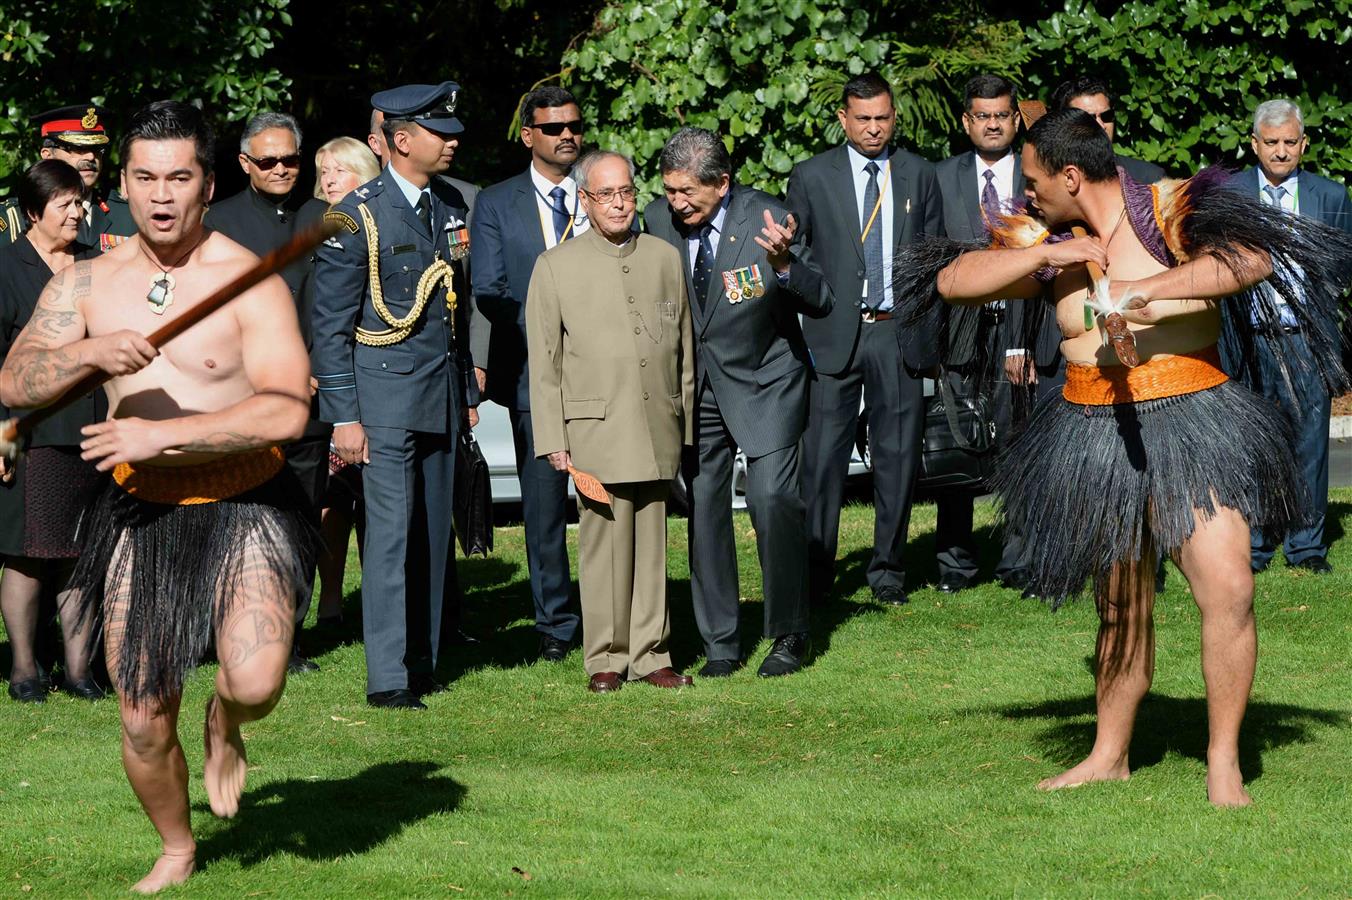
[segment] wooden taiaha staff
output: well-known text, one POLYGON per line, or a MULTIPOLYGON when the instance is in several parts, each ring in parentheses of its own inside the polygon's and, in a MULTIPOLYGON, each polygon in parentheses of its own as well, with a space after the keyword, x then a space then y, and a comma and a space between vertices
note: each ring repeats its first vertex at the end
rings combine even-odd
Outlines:
MULTIPOLYGON (((261 258, 258 263, 147 336, 147 341, 157 349, 221 308, 231 300, 298 260, 336 232, 340 226, 336 223, 320 221, 293 236, 290 240, 261 258)), ((38 424, 110 381, 114 376, 97 369, 83 377, 49 405, 34 410, 21 418, 11 418, 0 425, 0 454, 10 459, 16 458, 24 441, 38 424)))

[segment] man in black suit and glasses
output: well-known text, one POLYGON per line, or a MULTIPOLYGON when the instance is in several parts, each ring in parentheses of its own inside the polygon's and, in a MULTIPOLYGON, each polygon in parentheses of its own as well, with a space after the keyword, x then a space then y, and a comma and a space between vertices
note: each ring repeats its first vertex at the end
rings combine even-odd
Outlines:
POLYGON ((828 597, 833 582, 841 506, 851 447, 856 433, 861 391, 867 416, 874 481, 874 547, 866 578, 875 598, 890 605, 906 603, 903 556, 919 454, 924 412, 921 371, 933 367, 938 359, 935 334, 929 328, 901 328, 892 313, 891 262, 897 248, 942 230, 942 203, 933 165, 910 152, 891 147, 896 117, 890 85, 875 73, 866 73, 846 83, 838 116, 847 142, 797 165, 789 178, 788 205, 798 220, 800 233, 834 300, 830 314, 820 319, 804 319, 803 330, 818 376, 810 392, 809 419, 804 441, 804 489, 807 502, 811 597, 821 603, 828 597))

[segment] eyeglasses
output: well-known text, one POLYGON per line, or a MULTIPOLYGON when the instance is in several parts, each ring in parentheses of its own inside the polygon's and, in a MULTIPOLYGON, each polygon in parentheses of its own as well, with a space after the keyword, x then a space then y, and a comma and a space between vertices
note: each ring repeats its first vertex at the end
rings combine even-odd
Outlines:
POLYGON ((280 164, 287 169, 300 167, 301 158, 300 154, 294 154, 278 157, 255 157, 248 154, 244 154, 256 167, 263 171, 270 171, 280 164))
POLYGON ((1096 114, 1096 118, 1101 122, 1105 124, 1112 124, 1115 120, 1115 111, 1111 109, 1106 109, 1096 114))
POLYGON ((610 204, 617 196, 625 203, 633 202, 638 194, 633 186, 627 186, 617 189, 603 189, 597 192, 582 190, 593 201, 603 205, 610 204))
POLYGON ((967 115, 971 118, 982 123, 993 120, 1003 123, 1009 121, 1014 115, 1013 111, 993 112, 968 112, 967 115))
POLYGON ((564 122, 552 122, 533 124, 529 127, 540 130, 544 134, 550 136, 560 136, 566 127, 574 136, 582 135, 584 125, 581 120, 572 120, 564 122))

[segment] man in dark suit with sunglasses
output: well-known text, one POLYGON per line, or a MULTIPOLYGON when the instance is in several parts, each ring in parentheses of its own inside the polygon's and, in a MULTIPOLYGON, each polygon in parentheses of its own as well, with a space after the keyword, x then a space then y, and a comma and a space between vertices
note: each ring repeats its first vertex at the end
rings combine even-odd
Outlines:
POLYGON ((490 324, 487 360, 475 357, 487 398, 509 410, 521 489, 528 570, 542 660, 562 661, 576 639, 579 621, 571 595, 566 539, 567 475, 537 457, 531 421, 526 336, 526 298, 536 258, 546 250, 587 230, 589 222, 578 206, 578 191, 571 172, 581 152, 583 124, 578 104, 570 92, 551 85, 528 92, 521 105, 521 140, 532 156, 526 171, 480 192, 471 226, 471 280, 478 310, 490 324))
MULTIPOLYGON (((1115 143, 1118 118, 1114 105, 1114 100, 1106 83, 1102 79, 1092 76, 1080 76, 1063 82, 1052 94, 1050 109, 1078 108, 1094 117, 1111 142, 1115 143)), ((1154 184, 1165 177, 1164 169, 1152 163, 1114 152, 1116 164, 1125 170, 1132 179, 1143 184, 1154 184)))

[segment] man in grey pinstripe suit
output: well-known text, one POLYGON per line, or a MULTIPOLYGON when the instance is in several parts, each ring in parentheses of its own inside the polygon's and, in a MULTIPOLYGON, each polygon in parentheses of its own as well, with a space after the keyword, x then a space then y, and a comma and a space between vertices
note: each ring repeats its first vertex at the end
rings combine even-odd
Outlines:
POLYGON ((808 604, 806 519, 800 479, 799 444, 806 422, 810 365, 797 314, 824 316, 832 302, 818 271, 804 263, 806 251, 794 237, 795 224, 783 206, 768 194, 731 182, 731 159, 719 135, 701 128, 683 128, 666 143, 660 161, 666 196, 645 209, 647 230, 678 248, 685 269, 696 342, 696 455, 683 466, 690 486, 690 558, 694 612, 708 658, 700 674, 705 677, 729 676, 743 663, 739 634, 739 589, 730 503, 733 460, 739 447, 748 457, 748 500, 763 576, 764 610, 763 634, 775 643, 758 671, 761 676, 787 675, 801 668, 807 653, 808 604))

